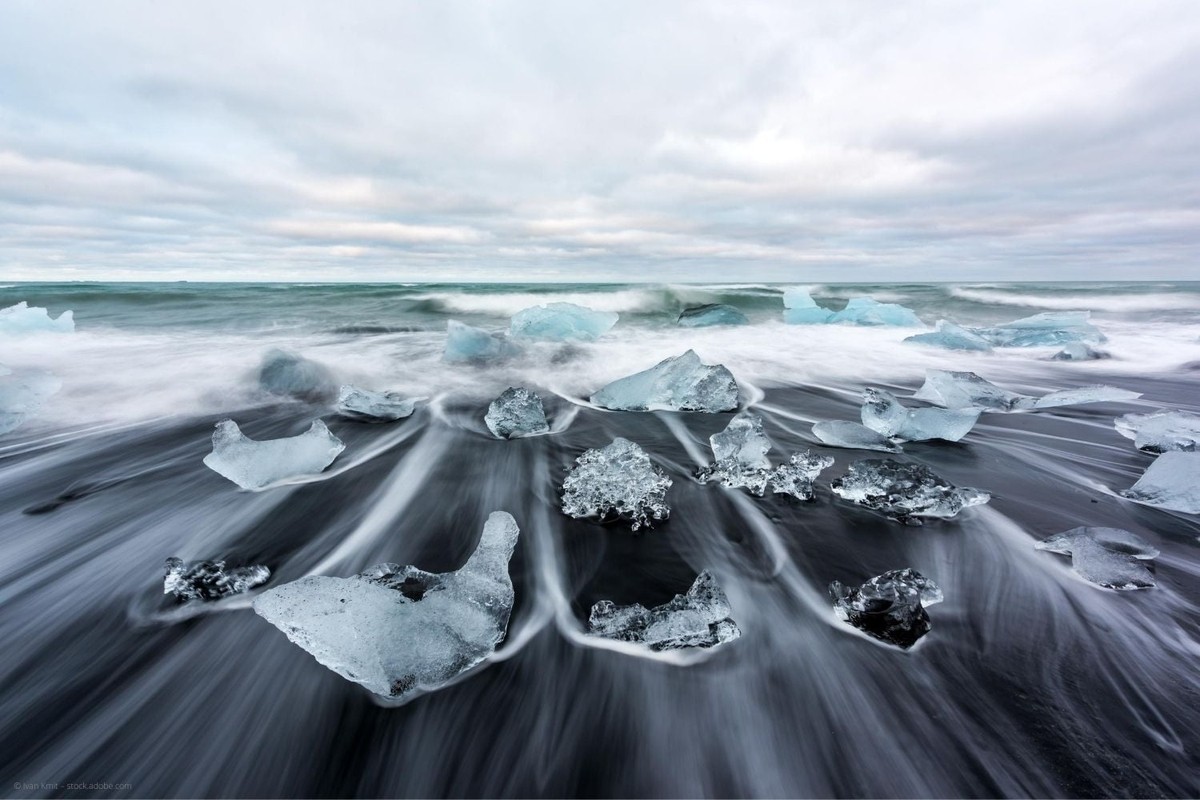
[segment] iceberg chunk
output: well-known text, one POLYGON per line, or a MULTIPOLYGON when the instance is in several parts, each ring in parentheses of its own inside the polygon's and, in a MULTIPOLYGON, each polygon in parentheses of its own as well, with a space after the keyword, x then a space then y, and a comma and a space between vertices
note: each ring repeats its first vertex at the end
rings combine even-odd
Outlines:
POLYGON ((925 606, 943 602, 943 593, 937 585, 917 571, 908 569, 889 571, 869 580, 858 588, 847 587, 836 580, 829 585, 829 592, 834 601, 835 614, 841 619, 873 637, 905 649, 911 647, 932 628, 925 606))
POLYGON ((1100 527, 1079 527, 1050 537, 1034 544, 1035 549, 1070 555, 1074 571, 1086 580, 1103 587, 1119 590, 1149 588, 1155 586, 1153 575, 1142 561, 1155 558, 1160 552, 1132 532, 1119 529, 1100 527))
POLYGON ((75 330, 72 310, 63 311, 57 318, 52 318, 46 308, 28 306, 27 302, 23 301, 0 310, 0 335, 12 336, 36 333, 69 333, 75 330))
POLYGON ((720 412, 736 409, 738 402, 738 388, 732 374, 722 365, 704 365, 692 349, 682 355, 664 360, 650 369, 614 381, 592 395, 591 401, 600 406, 615 410, 639 411, 662 410, 720 412))
POLYGON ((599 311, 571 303, 556 302, 522 310, 510 319, 510 332, 513 337, 530 339, 556 341, 593 341, 609 331, 619 319, 619 315, 612 312, 599 311))
POLYGON ((45 401, 61 389, 62 383, 56 376, 45 372, 35 371, 14 373, 0 364, 0 434, 4 434, 17 428, 38 411, 45 401))
POLYGON ((814 499, 814 481, 822 471, 834 463, 833 457, 818 455, 809 450, 802 453, 793 455, 789 463, 778 466, 770 475, 769 484, 773 493, 790 495, 800 500, 807 501, 814 499))
POLYGON ((450 363, 482 362, 512 357, 519 351, 511 342, 500 336, 493 335, 482 329, 470 326, 454 320, 447 320, 447 339, 443 354, 443 361, 450 363))
POLYGON ((792 287, 785 290, 783 297, 785 308, 783 316, 784 322, 788 324, 827 324, 835 313, 831 310, 817 305, 805 289, 792 287))
POLYGON ((683 327, 701 327, 731 325, 744 325, 749 323, 749 319, 741 311, 734 307, 726 304, 708 304, 684 309, 677 318, 677 324, 683 327))
POLYGON ((395 392, 374 392, 344 384, 340 389, 335 409, 341 416, 361 422, 378 423, 390 422, 411 416, 415 409, 416 400, 404 398, 395 392))
POLYGON ((597 602, 591 610, 588 625, 590 635, 640 644, 656 651, 692 647, 709 648, 725 644, 740 637, 741 631, 730 616, 732 611, 726 596, 709 571, 701 572, 686 594, 676 596, 666 604, 649 609, 639 604, 619 606, 608 600, 597 602))
POLYGON ((990 328, 975 331, 998 347, 1039 347, 1061 345, 1078 342, 1099 343, 1106 341, 1106 337, 1089 322, 1090 312, 1084 311, 1066 312, 1045 312, 990 328))
POLYGON ((1200 514, 1200 452, 1182 452, 1175 451, 1164 453, 1157 458, 1131 488, 1120 492, 1124 497, 1146 505, 1192 514, 1200 514))
POLYGON ((1188 412, 1169 410, 1161 410, 1150 414, 1128 414, 1116 419, 1114 423, 1116 430, 1123 436, 1134 441, 1136 447, 1140 450, 1155 453, 1162 453, 1170 451, 1196 451, 1200 446, 1200 415, 1188 412))
POLYGON ((510 387, 491 403, 485 417, 485 422, 488 428, 497 438, 504 439, 537 435, 547 433, 549 429, 542 401, 539 395, 527 389, 510 387))
POLYGON ((429 573, 412 566, 381 564, 350 578, 309 576, 264 592, 254 601, 254 610, 325 667, 383 697, 402 703, 422 692, 434 691, 491 656, 506 634, 515 596, 508 566, 520 531, 512 516, 500 511, 490 514, 477 548, 460 570, 439 574, 429 573))
POLYGON ((605 448, 590 449, 580 456, 564 481, 562 501, 562 512, 574 518, 596 518, 602 522, 617 519, 628 520, 635 531, 644 525, 650 527, 652 520, 666 520, 670 514, 665 495, 672 482, 661 469, 654 465, 647 454, 636 444, 623 438, 617 438, 605 448))
POLYGON ((980 411, 975 409, 956 410, 935 408, 905 409, 895 396, 883 390, 869 388, 864 391, 864 404, 861 410, 862 424, 886 436, 908 441, 927 441, 933 439, 949 441, 959 441, 970 431, 980 416, 980 411))
POLYGON ((1104 351, 1098 350, 1083 342, 1073 342, 1065 345, 1061 351, 1052 356, 1052 360, 1063 361, 1078 361, 1097 360, 1111 358, 1110 354, 1104 351))
POLYGON ((271 573, 268 567, 260 565, 228 569, 224 560, 194 562, 186 564, 179 557, 167 558, 163 594, 172 594, 180 601, 202 600, 211 601, 246 592, 269 581, 271 573))
POLYGON ((769 477, 771 466, 767 453, 772 447, 764 432, 762 419, 755 414, 746 414, 733 418, 725 430, 710 437, 710 442, 715 458, 715 466, 702 470, 697 477, 702 484, 716 479, 729 488, 746 487, 754 494, 760 496, 764 494, 769 477))
POLYGON ((337 395, 337 384, 330 370, 323 365, 294 353, 279 349, 272 349, 265 354, 260 366, 258 376, 260 388, 272 394, 291 397, 311 402, 327 402, 337 395))
POLYGON ((832 482, 831 487, 834 493, 846 500, 883 513, 893 519, 908 524, 919 525, 921 517, 950 519, 965 508, 986 503, 990 500, 990 495, 977 489, 954 487, 923 465, 902 463, 891 458, 855 461, 844 476, 832 482))
POLYGON ((939 320, 936 324, 934 332, 922 333, 907 337, 904 341, 940 347, 949 349, 990 352, 992 347, 988 340, 976 333, 946 320, 939 320))
POLYGON ((869 450, 896 453, 901 451, 900 447, 878 432, 860 424, 848 421, 822 421, 814 424, 812 430, 814 436, 824 444, 833 447, 869 450))
POLYGON ((1037 398, 1021 398, 1016 405, 1017 409, 1037 410, 1046 408, 1102 402, 1121 402, 1139 398, 1142 393, 1101 385, 1056 391, 1037 398))
POLYGON ((950 409, 976 408, 1004 412, 1033 410, 1070 405, 1131 400, 1141 396, 1138 392, 1100 385, 1055 391, 1041 397, 1034 397, 1007 391, 987 381, 974 373, 930 370, 923 385, 913 397, 950 409))
POLYGON ((294 437, 260 441, 251 440, 242 433, 235 422, 227 419, 218 423, 212 439, 213 451, 202 460, 206 466, 244 489, 257 490, 288 479, 322 472, 345 448, 345 444, 332 434, 322 420, 315 420, 307 432, 294 437))
POLYGON ((893 303, 880 303, 869 297, 851 298, 844 309, 834 314, 827 322, 834 324, 846 322, 858 325, 877 326, 922 326, 922 322, 911 309, 893 303))

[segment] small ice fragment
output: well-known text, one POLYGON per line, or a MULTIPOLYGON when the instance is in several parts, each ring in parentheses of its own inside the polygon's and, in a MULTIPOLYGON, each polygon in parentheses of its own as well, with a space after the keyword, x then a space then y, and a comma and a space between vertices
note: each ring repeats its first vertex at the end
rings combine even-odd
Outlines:
POLYGON ((1123 436, 1133 440, 1139 450, 1155 453, 1162 453, 1170 451, 1195 451, 1200 448, 1200 415, 1187 412, 1171 410, 1161 410, 1150 414, 1127 414, 1114 421, 1115 428, 1123 436))
POLYGON ((783 300, 785 308, 783 318, 785 323, 802 325, 813 324, 827 324, 835 313, 831 310, 817 305, 806 289, 792 287, 785 290, 783 300))
POLYGON ((1141 561, 1155 558, 1160 552, 1133 533, 1120 529, 1100 527, 1080 527, 1052 536, 1034 544, 1035 549, 1070 555, 1074 571, 1086 580, 1103 587, 1119 590, 1129 590, 1154 587, 1155 583, 1152 572, 1141 561))
POLYGON ((908 524, 921 524, 920 517, 950 519, 965 508, 986 503, 990 500, 990 495, 977 489, 954 487, 923 465, 903 463, 892 459, 855 461, 844 476, 830 483, 833 492, 843 499, 883 513, 893 519, 908 524))
POLYGON ((708 412, 712 413, 733 410, 738 406, 738 386, 729 370, 721 365, 704 365, 692 349, 679 356, 666 359, 649 369, 614 381, 592 395, 591 401, 600 406, 615 410, 638 411, 667 410, 708 412))
POLYGON ((709 648, 725 644, 740 637, 741 631, 731 617, 731 608, 726 596, 710 572, 703 571, 685 595, 677 595, 668 603, 649 609, 639 604, 619 606, 608 600, 598 602, 591 609, 588 625, 590 635, 640 644, 657 651, 690 647, 709 648))
POLYGON ((889 571, 871 579, 858 588, 848 587, 836 581, 830 583, 829 592, 834 602, 835 613, 839 618, 873 637, 905 649, 911 647, 932 628, 925 606, 943 602, 943 593, 935 583, 914 570, 908 569, 889 571))
POLYGON ((466 325, 455 320, 447 320, 447 338, 443 355, 443 361, 450 363, 481 362, 511 357, 519 350, 509 341, 501 336, 493 335, 482 329, 466 325))
POLYGON ((860 449, 896 453, 901 452, 901 448, 878 432, 856 422, 840 421, 822 421, 814 424, 812 430, 814 436, 824 444, 829 446, 850 449, 860 449))
POLYGON ((327 402, 337 395, 337 385, 330 370, 323 365, 294 353, 279 349, 272 349, 265 354, 259 369, 259 384, 262 389, 272 394, 291 397, 312 402, 327 402))
POLYGON ((814 481, 821 472, 835 462, 832 457, 818 455, 809 450, 802 453, 793 455, 788 464, 778 466, 770 475, 769 482, 772 493, 790 495, 802 501, 808 501, 814 499, 814 481))
POLYGON ((764 494, 769 477, 771 466, 767 453, 772 447, 764 432, 762 419, 755 414, 745 414, 734 418, 723 431, 709 437, 716 462, 712 467, 702 470, 697 477, 702 484, 715 480, 730 488, 745 487, 758 497, 764 494))
POLYGON ((511 336, 519 338, 555 341, 592 341, 599 338, 614 326, 620 317, 614 312, 599 311, 571 303, 556 302, 522 310, 512 317, 510 323, 511 336))
POLYGON ((1045 312, 990 328, 975 331, 997 347, 1040 347, 1060 345, 1076 342, 1099 343, 1106 341, 1106 337, 1089 322, 1090 312, 1084 311, 1045 312))
POLYGON ((989 352, 992 348, 988 340, 974 332, 946 320, 939 320, 936 324, 934 332, 922 333, 907 337, 904 341, 940 347, 950 349, 989 352))
POLYGON ((511 515, 498 511, 489 516, 477 549, 459 570, 435 575, 412 566, 380 564, 350 578, 309 576, 264 592, 254 603, 254 610, 327 668, 381 696, 402 702, 421 692, 433 691, 488 658, 505 636, 515 597, 508 566, 520 531, 511 515))
POLYGON ((1175 451, 1164 453, 1157 458, 1131 488, 1120 492, 1124 497, 1143 504, 1190 514, 1200 514, 1200 452, 1182 452, 1175 451))
POLYGON ((1064 361, 1078 361, 1097 360, 1111 358, 1110 354, 1104 351, 1098 350, 1083 342, 1072 342, 1065 345, 1062 350, 1053 356, 1051 360, 1064 361))
POLYGON ((361 422, 380 423, 395 421, 410 416, 415 410, 416 400, 407 399, 394 392, 375 392, 343 384, 340 389, 335 409, 341 416, 361 422))
POLYGON ((869 297, 851 298, 844 309, 836 313, 827 321, 831 324, 847 322, 867 326, 922 326, 922 322, 911 309, 893 303, 880 303, 869 297))
POLYGON ((287 479, 322 472, 345 448, 344 443, 334 436, 322 420, 315 420, 307 432, 293 437, 259 441, 252 440, 245 436, 234 421, 227 419, 218 423, 212 438, 214 450, 202 460, 206 466, 245 489, 257 490, 287 479))
POLYGON ((731 325, 744 325, 749 323, 749 319, 741 311, 734 307, 726 304, 708 304, 699 306, 686 308, 680 314, 677 320, 677 324, 683 327, 701 327, 731 325))
POLYGON ((933 439, 949 441, 959 441, 970 431, 979 418, 980 411, 975 409, 958 410, 934 408, 910 409, 903 407, 895 396, 883 390, 869 388, 864 391, 864 403, 861 410, 862 424, 887 437, 892 437, 907 441, 927 441, 933 439))
POLYGON ((62 385, 62 381, 52 374, 38 371, 23 371, 15 373, 0 364, 0 434, 4 434, 17 428, 38 411, 45 400, 59 391, 62 385))
POLYGON ((194 562, 185 564, 181 558, 171 557, 166 560, 166 571, 163 588, 163 594, 172 594, 180 601, 198 600, 211 601, 246 592, 268 581, 272 572, 267 566, 258 565, 227 569, 224 560, 194 562))
POLYGON ((1103 385, 1090 386, 1056 391, 1037 398, 1021 398, 1014 408, 1036 410, 1047 408, 1103 402, 1120 402, 1140 398, 1142 393, 1103 385))
POLYGON ((673 482, 663 471, 652 463, 648 455, 636 444, 623 438, 617 438, 606 447, 588 450, 579 457, 563 483, 562 512, 574 518, 596 518, 602 522, 614 519, 628 520, 635 531, 644 525, 650 528, 652 520, 665 520, 670 515, 665 495, 673 482))
POLYGON ((485 417, 485 423, 494 436, 501 439, 510 439, 547 433, 549 429, 542 401, 539 395, 527 389, 509 387, 491 403, 485 417))
POLYGON ((63 311, 57 318, 50 317, 48 310, 41 307, 30 307, 25 300, 0 310, 0 335, 12 336, 36 333, 69 333, 75 330, 72 310, 63 311))
POLYGON ((1025 396, 1004 390, 972 372, 961 372, 937 370, 929 370, 923 385, 913 396, 918 399, 951 409, 977 408, 1004 411, 1010 411, 1025 396))

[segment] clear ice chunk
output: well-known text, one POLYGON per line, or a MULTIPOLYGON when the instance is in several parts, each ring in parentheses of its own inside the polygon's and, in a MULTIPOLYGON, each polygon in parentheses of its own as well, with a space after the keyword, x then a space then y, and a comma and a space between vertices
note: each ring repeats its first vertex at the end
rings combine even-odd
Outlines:
POLYGON ((932 408, 910 409, 903 407, 895 396, 883 390, 869 388, 864 391, 864 403, 861 410, 862 423, 886 437, 910 441, 925 441, 936 439, 955 442, 961 440, 972 428, 980 416, 980 411, 976 409, 950 409, 932 408))
POLYGON ((962 327, 946 320, 939 320, 936 324, 934 332, 922 333, 907 337, 904 341, 957 350, 980 351, 986 352, 992 349, 991 343, 986 339, 973 331, 962 327))
POLYGON ((943 593, 935 583, 911 568, 886 572, 865 582, 860 588, 848 587, 836 581, 830 583, 829 590, 837 617, 873 637, 905 649, 911 647, 932 628, 925 607, 944 601, 943 593))
POLYGON ((549 428, 542 401, 539 395, 527 389, 510 387, 491 403, 485 416, 485 423, 494 436, 501 439, 506 439, 538 435, 549 432, 549 428))
POLYGON ((1046 347, 1079 342, 1090 343, 1102 343, 1107 340, 1103 333, 1089 322, 1090 312, 1084 311, 1045 312, 990 328, 976 329, 977 333, 998 347, 1046 347))
POLYGON ((171 594, 180 601, 215 601, 232 595, 244 593, 267 582, 272 574, 268 567, 260 565, 235 568, 227 568, 224 560, 194 562, 186 564, 178 557, 167 558, 163 594, 171 594))
POLYGON ((708 304, 684 309, 677 318, 677 325, 684 327, 700 327, 749 324, 749 320, 744 313, 731 305, 723 304, 708 304))
POLYGON ((831 310, 817 305, 806 289, 792 287, 785 290, 783 297, 785 308, 783 315, 784 322, 788 324, 807 325, 824 324, 828 323, 835 313, 831 310))
POLYGON ((618 321, 619 315, 613 312, 599 311, 572 303, 556 302, 522 310, 512 317, 510 323, 510 332, 513 337, 529 339, 556 341, 593 341, 608 332, 618 321))
POLYGON ((1187 412, 1171 410, 1162 410, 1149 414, 1128 414, 1114 420, 1115 429, 1123 436, 1134 441, 1136 447, 1140 450, 1155 453, 1162 453, 1170 451, 1195 451, 1200 448, 1200 415, 1187 412))
POLYGON ((1192 514, 1200 514, 1200 452, 1185 452, 1173 451, 1164 453, 1157 458, 1131 488, 1120 492, 1124 497, 1146 505, 1192 514))
POLYGON ((639 411, 666 410, 712 412, 732 411, 738 405, 738 390, 736 382, 728 369, 721 365, 704 365, 692 349, 682 355, 664 360, 650 369, 614 381, 591 396, 592 403, 614 410, 639 411))
POLYGON ((447 320, 447 338, 443 354, 443 361, 450 363, 484 362, 512 357, 519 351, 514 344, 503 337, 491 334, 482 329, 464 324, 455 320, 447 320))
POLYGON ((803 453, 794 454, 788 464, 779 465, 770 475, 769 482, 772 493, 790 495, 802 501, 814 500, 814 482, 821 472, 835 462, 832 457, 818 455, 809 450, 803 453))
POLYGON ((923 384, 913 397, 950 409, 965 409, 974 408, 1005 412, 1035 410, 1054 407, 1102 402, 1126 401, 1140 397, 1140 393, 1102 385, 1055 391, 1041 397, 1034 397, 1007 391, 989 382, 972 372, 929 370, 923 384))
POLYGON ((1072 342, 1065 345, 1062 350, 1052 356, 1050 360, 1065 361, 1082 361, 1106 359, 1111 357, 1109 353, 1097 349, 1083 342, 1072 342))
POLYGON ((1100 586, 1117 590, 1129 590, 1155 587, 1153 573, 1141 561, 1152 559, 1159 554, 1158 550, 1133 533, 1120 529, 1101 527, 1079 527, 1050 537, 1034 544, 1035 549, 1070 555, 1074 571, 1086 580, 1100 586))
POLYGON ((717 481, 729 488, 744 487, 757 496, 763 496, 769 485, 775 494, 789 494, 801 500, 811 500, 813 496, 813 482, 819 473, 834 462, 832 458, 815 455, 810 451, 792 456, 790 463, 773 468, 767 455, 772 446, 764 432, 761 418, 752 414, 744 414, 731 421, 725 430, 710 437, 715 462, 713 466, 700 470, 696 478, 702 483, 717 481))
POLYGON ((40 307, 30 307, 25 300, 12 306, 0 309, 0 335, 14 336, 37 333, 69 333, 75 330, 72 310, 63 311, 56 319, 51 317, 47 309, 40 307))
POLYGON ((382 423, 395 421, 413 415, 417 400, 405 398, 394 392, 375 392, 344 384, 340 389, 335 409, 341 416, 361 422, 382 423))
POLYGON ((1056 391, 1038 398, 1021 398, 1015 408, 1035 410, 1047 408, 1103 402, 1121 402, 1139 398, 1141 393, 1109 386, 1097 385, 1056 391))
POLYGON ((9 432, 17 428, 38 411, 46 400, 60 390, 62 385, 61 380, 51 374, 38 371, 23 371, 15 373, 0 364, 0 435, 9 432))
POLYGON ((665 520, 670 516, 665 494, 673 482, 661 469, 654 465, 647 454, 636 444, 623 438, 617 438, 606 447, 588 450, 579 457, 563 483, 562 512, 574 518, 595 518, 602 522, 617 519, 628 520, 635 531, 644 525, 650 528, 652 520, 665 520))
POLYGON ((901 305, 889 303, 880 303, 869 297, 851 298, 844 309, 833 314, 828 321, 830 324, 845 323, 868 326, 920 326, 924 325, 912 310, 901 305))
POLYGON ((827 446, 850 449, 857 449, 896 453, 901 452, 901 448, 881 433, 858 423, 838 420, 840 421, 823 421, 815 423, 811 429, 815 437, 827 446))
POLYGON ((264 592, 254 602, 254 610, 327 668, 381 696, 401 703, 419 693, 435 690, 491 656, 505 636, 515 597, 508 566, 520 531, 511 515, 498 511, 489 516, 477 549, 459 570, 435 575, 412 566, 380 564, 350 578, 309 576, 264 592))
POLYGON ((203 461, 206 466, 244 489, 257 490, 288 479, 322 472, 345 448, 345 444, 332 434, 322 420, 315 420, 307 432, 293 437, 259 441, 252 440, 245 436, 234 421, 226 419, 218 423, 212 438, 213 450, 203 461))
POLYGON ((676 596, 665 604, 649 609, 639 604, 619 606, 608 600, 598 602, 591 609, 588 625, 590 635, 643 645, 654 651, 694 647, 709 648, 725 644, 740 637, 741 631, 731 617, 732 610, 726 596, 710 572, 704 570, 697 578, 686 594, 676 596))
POLYGON ((322 364, 285 350, 273 349, 265 354, 259 369, 258 378, 260 387, 271 394, 291 397, 311 402, 328 402, 336 396, 338 387, 331 371, 322 364))
POLYGON ((895 520, 908 524, 920 525, 922 517, 950 519, 965 508, 986 503, 990 500, 990 495, 977 489, 955 487, 938 476, 924 465, 903 463, 892 459, 873 459, 854 462, 844 476, 831 482, 832 491, 843 499, 880 512, 895 520))

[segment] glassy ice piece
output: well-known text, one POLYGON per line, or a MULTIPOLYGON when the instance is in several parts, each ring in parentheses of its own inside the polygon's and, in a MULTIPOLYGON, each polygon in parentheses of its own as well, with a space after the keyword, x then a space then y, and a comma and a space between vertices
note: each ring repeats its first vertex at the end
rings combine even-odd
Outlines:
POLYGON ((204 458, 204 465, 246 490, 260 489, 287 479, 322 472, 345 448, 345 444, 332 434, 322 420, 315 420, 307 432, 293 437, 260 441, 251 440, 242 433, 235 422, 227 419, 218 423, 213 438, 213 451, 204 458))
POLYGON ((854 462, 844 476, 831 482, 832 491, 843 499, 883 513, 893 519, 908 524, 921 524, 920 517, 950 519, 965 508, 986 503, 990 500, 990 495, 977 489, 954 487, 923 465, 903 463, 892 459, 873 459, 854 462))
POLYGON ((1152 573, 1141 561, 1155 558, 1159 554, 1158 550, 1133 533, 1120 529, 1100 527, 1079 527, 1050 537, 1034 544, 1035 549, 1070 555, 1074 571, 1089 582, 1108 588, 1119 590, 1149 588, 1156 585, 1152 573))
POLYGON ((1139 398, 1141 393, 1103 385, 1096 385, 1087 387, 1055 391, 1038 398, 1023 398, 1018 401, 1014 408, 1037 410, 1046 408, 1102 402, 1119 402, 1139 398))
POLYGON ((893 570, 871 579, 858 588, 848 587, 836 581, 830 583, 829 590, 837 617, 873 637, 905 649, 911 647, 932 628, 925 606, 943 602, 943 593, 935 583, 914 570, 893 570))
POLYGON ((485 423, 496 438, 507 439, 548 433, 549 429, 542 401, 539 395, 527 389, 510 387, 491 403, 485 417, 485 423))
POLYGON ((907 337, 904 341, 940 347, 949 349, 979 351, 989 351, 993 348, 988 340, 974 332, 946 320, 938 320, 934 332, 922 333, 907 337))
POLYGON ((844 309, 836 313, 827 321, 831 324, 846 322, 858 325, 879 326, 922 326, 922 322, 911 309, 893 303, 880 303, 868 297, 851 298, 844 309))
POLYGON ((1081 361, 1107 359, 1111 357, 1109 353, 1094 348, 1084 342, 1073 342, 1065 345, 1062 350, 1053 356, 1051 360, 1066 361, 1081 361))
POLYGON ((443 354, 443 361, 450 363, 481 362, 512 357, 518 353, 518 348, 505 338, 491 334, 482 329, 467 325, 455 320, 447 320, 447 339, 443 354))
POLYGON ((1148 505, 1190 514, 1200 514, 1200 452, 1182 452, 1175 451, 1162 453, 1131 488, 1120 492, 1124 497, 1148 505))
POLYGON ((452 679, 488 658, 505 636, 515 598, 508 566, 520 531, 511 515, 498 511, 488 516, 478 548, 458 571, 436 574, 413 567, 382 563, 350 578, 311 576, 269 590, 255 599, 254 610, 327 668, 381 696, 402 702, 417 694, 439 689, 452 679))
POLYGON ((807 501, 814 499, 814 481, 821 472, 835 462, 832 457, 818 455, 809 450, 802 453, 793 455, 788 464, 780 465, 770 474, 769 483, 772 493, 790 495, 800 500, 807 501))
POLYGON ((978 419, 980 411, 975 409, 957 410, 934 408, 910 409, 903 407, 895 396, 883 390, 869 388, 864 391, 864 404, 860 410, 863 424, 885 436, 897 438, 907 441, 924 441, 935 439, 958 441, 970 431, 978 419))
POLYGON ((592 607, 587 627, 590 635, 640 644, 656 651, 689 647, 712 648, 740 638, 741 631, 731 617, 731 608, 726 596, 710 572, 703 571, 686 594, 676 596, 666 604, 649 609, 641 605, 617 606, 611 601, 600 601, 592 607))
POLYGON ((962 372, 935 370, 928 370, 924 385, 914 394, 914 398, 952 409, 976 408, 1009 411, 1025 396, 1005 390, 989 382, 972 372, 962 372))
POLYGON ((990 328, 978 330, 979 334, 999 347, 1036 347, 1060 345, 1076 342, 1103 343, 1107 338, 1089 322, 1090 312, 1084 311, 1067 312, 1045 312, 990 328))
POLYGON ((50 317, 48 310, 40 307, 30 307, 25 300, 0 310, 0 335, 14 336, 35 333, 69 333, 75 330, 72 310, 63 311, 57 318, 50 317))
POLYGON ((592 341, 599 338, 614 326, 620 317, 614 312, 598 311, 572 303, 556 302, 522 310, 511 318, 510 329, 512 337, 556 341, 592 341))
POLYGON ((185 601, 194 600, 211 601, 246 592, 269 581, 271 570, 261 565, 227 569, 224 560, 194 562, 186 564, 179 557, 167 558, 163 594, 173 594, 178 600, 185 601))
POLYGON ((731 325, 744 325, 749 323, 749 319, 739 310, 731 305, 723 304, 708 304, 699 306, 687 308, 682 311, 677 320, 677 324, 684 327, 701 327, 731 325))
POLYGON ((416 400, 405 398, 395 392, 375 392, 343 384, 340 389, 335 409, 341 416, 358 421, 376 423, 391 422, 410 416, 415 410, 416 400))
POLYGON ((1122 436, 1133 440, 1137 449, 1155 453, 1162 453, 1170 451, 1195 451, 1200 448, 1200 415, 1188 412, 1169 410, 1161 410, 1150 414, 1127 414, 1114 421, 1115 428, 1122 436))
POLYGON ((327 402, 336 396, 338 386, 331 371, 323 365, 294 353, 279 349, 272 349, 265 354, 259 369, 259 384, 262 389, 272 394, 291 397, 312 402, 327 402))
POLYGON ((732 419, 725 430, 710 437, 710 442, 715 458, 715 465, 701 471, 697 477, 701 483, 717 480, 729 488, 746 487, 754 494, 760 496, 765 492, 771 467, 767 454, 771 447, 771 443, 764 433, 762 419, 755 414, 745 414, 732 419))
POLYGON ((789 287, 784 290, 782 299, 785 308, 794 309, 812 308, 817 306, 810 293, 806 288, 800 287, 789 287))
POLYGON ((878 432, 860 424, 848 421, 822 421, 813 424, 812 433, 824 444, 834 447, 869 450, 896 453, 901 451, 900 447, 878 432))
POLYGON ((831 310, 817 305, 805 289, 793 287, 785 290, 783 300, 785 307, 783 315, 784 322, 788 324, 827 324, 835 313, 831 310))
POLYGON ((611 444, 603 448, 588 450, 579 457, 566 478, 563 486, 562 511, 573 518, 591 517, 603 521, 618 519, 628 520, 635 531, 644 525, 650 528, 651 520, 665 520, 670 515, 665 495, 672 482, 661 469, 654 465, 647 454, 636 444, 623 438, 616 438, 611 444))
POLYGON ((738 386, 729 370, 721 365, 704 365, 692 349, 679 356, 666 359, 649 369, 614 381, 592 395, 591 402, 609 409, 633 411, 668 410, 708 412, 712 413, 733 410, 738 406, 738 386))
POLYGON ((4 434, 17 428, 38 411, 45 401, 60 390, 62 385, 61 380, 52 374, 38 371, 23 371, 15 373, 0 364, 0 434, 4 434))

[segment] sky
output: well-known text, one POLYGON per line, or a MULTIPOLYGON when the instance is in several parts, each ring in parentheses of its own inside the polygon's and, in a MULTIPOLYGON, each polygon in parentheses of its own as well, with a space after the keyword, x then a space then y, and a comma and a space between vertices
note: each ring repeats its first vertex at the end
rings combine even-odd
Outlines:
POLYGON ((405 2, 76 2, 0 0, 0 280, 599 281, 918 281, 1197 279, 1200 271, 1200 4, 1194 1, 730 2, 681 1, 405 2))

